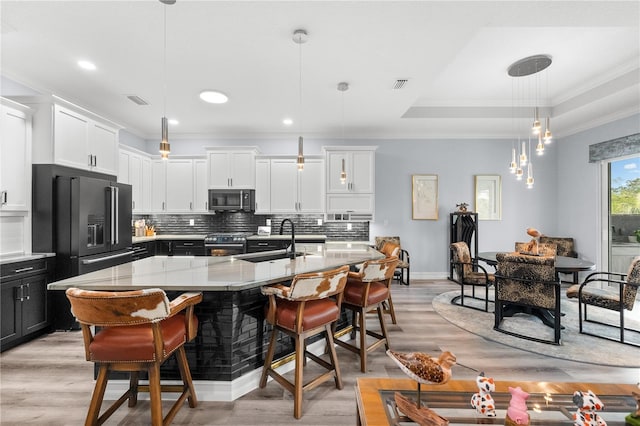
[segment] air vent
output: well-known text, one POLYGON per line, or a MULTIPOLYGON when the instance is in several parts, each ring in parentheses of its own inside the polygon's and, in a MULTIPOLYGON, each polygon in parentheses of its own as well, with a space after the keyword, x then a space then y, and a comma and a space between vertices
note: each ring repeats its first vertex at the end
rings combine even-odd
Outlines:
POLYGON ((397 79, 393 87, 394 90, 398 90, 404 88, 404 86, 408 83, 408 79, 397 79))
POLYGON ((149 103, 143 99, 136 95, 126 95, 128 99, 137 104, 138 105, 149 105, 149 103))

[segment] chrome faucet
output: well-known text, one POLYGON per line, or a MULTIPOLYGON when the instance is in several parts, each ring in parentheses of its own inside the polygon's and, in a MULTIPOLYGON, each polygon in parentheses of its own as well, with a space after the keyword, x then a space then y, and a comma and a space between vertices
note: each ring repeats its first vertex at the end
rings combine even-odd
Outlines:
POLYGON ((289 222, 291 226, 291 244, 290 246, 291 252, 288 258, 295 259, 296 255, 295 242, 295 229, 294 224, 290 219, 286 218, 281 222, 280 227, 279 234, 283 236, 283 227, 285 223, 285 222, 289 222))

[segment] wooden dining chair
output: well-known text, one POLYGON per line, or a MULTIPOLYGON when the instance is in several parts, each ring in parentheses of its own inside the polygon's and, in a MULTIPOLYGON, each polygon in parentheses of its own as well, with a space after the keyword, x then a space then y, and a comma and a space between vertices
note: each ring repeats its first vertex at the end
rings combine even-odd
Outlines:
POLYGON ((196 337, 198 323, 194 311, 194 306, 202 301, 202 293, 184 293, 170 302, 162 289, 153 289, 117 292, 84 290, 70 287, 65 293, 70 302, 72 312, 82 328, 86 359, 98 365, 98 373, 85 425, 101 425, 127 400, 130 408, 136 405, 139 391, 149 392, 151 405, 151 424, 155 426, 170 424, 186 399, 192 409, 197 406, 197 399, 183 345, 196 337), (126 392, 100 415, 104 395, 111 371, 130 372, 130 384, 126 392), (175 353, 182 381, 182 385, 160 385, 160 366, 175 353), (181 394, 163 419, 161 392, 176 392, 181 394), (148 385, 139 385, 139 372, 148 373, 148 385))

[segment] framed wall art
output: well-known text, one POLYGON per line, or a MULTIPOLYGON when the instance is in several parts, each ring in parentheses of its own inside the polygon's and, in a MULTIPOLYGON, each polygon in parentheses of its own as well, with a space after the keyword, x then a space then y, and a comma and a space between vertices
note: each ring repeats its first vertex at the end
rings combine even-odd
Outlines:
POLYGON ((475 175, 475 210, 478 214, 478 220, 501 220, 502 211, 501 194, 501 175, 475 175))
POLYGON ((412 219, 417 220, 438 220, 438 175, 421 175, 412 175, 412 219))

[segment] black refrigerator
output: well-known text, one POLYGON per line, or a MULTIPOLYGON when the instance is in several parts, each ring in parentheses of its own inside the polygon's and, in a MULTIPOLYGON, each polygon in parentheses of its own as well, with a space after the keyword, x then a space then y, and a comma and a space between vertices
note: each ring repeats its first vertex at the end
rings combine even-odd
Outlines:
POLYGON ((63 279, 132 261, 132 193, 131 186, 102 179, 82 176, 71 177, 58 175, 55 179, 55 210, 57 279, 63 279))

